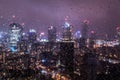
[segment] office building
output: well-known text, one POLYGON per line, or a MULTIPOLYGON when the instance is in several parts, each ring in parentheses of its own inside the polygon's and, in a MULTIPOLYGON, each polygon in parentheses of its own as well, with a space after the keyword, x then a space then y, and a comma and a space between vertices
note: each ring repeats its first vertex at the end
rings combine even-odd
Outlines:
POLYGON ((23 28, 20 24, 17 23, 13 23, 9 25, 9 47, 12 52, 17 51, 17 42, 20 40, 23 28))

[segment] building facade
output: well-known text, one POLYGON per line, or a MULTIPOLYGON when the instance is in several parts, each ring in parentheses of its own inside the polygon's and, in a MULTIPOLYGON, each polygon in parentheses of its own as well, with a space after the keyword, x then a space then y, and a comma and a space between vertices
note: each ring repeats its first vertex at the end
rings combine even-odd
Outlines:
POLYGON ((71 41, 73 38, 72 27, 73 29, 72 25, 71 25, 67 22, 66 21, 63 27, 62 40, 63 41, 71 41))
POLYGON ((15 51, 17 51, 17 44, 21 37, 23 28, 20 24, 16 23, 13 23, 9 25, 9 46, 10 50, 14 52, 15 51))
POLYGON ((51 42, 56 42, 56 28, 52 26, 51 25, 48 29, 48 41, 51 42))

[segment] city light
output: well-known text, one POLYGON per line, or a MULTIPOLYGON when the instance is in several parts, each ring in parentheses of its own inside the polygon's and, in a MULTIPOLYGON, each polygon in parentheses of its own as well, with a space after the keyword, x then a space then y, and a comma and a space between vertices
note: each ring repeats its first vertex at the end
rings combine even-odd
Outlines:
POLYGON ((12 15, 12 18, 16 18, 16 16, 14 15, 12 15))
POLYGON ((36 32, 36 30, 34 29, 30 29, 29 32, 36 32))
POLYGON ((62 0, 9 0, 5 1, 0 0, 0 80, 120 80, 120 34, 120 0, 62 0))
POLYGON ((42 59, 42 62, 45 63, 47 61, 44 59, 42 59))
POLYGON ((65 28, 71 27, 69 26, 71 25, 67 22, 65 22, 65 28))
POLYGON ((79 31, 77 31, 74 36, 76 37, 74 38, 78 38, 78 39, 82 37, 81 32, 79 31))

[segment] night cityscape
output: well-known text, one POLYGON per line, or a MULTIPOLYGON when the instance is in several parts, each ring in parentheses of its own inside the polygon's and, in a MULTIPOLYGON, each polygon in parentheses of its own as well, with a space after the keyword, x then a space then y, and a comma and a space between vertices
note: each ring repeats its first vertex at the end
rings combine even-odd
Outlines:
POLYGON ((120 80, 120 23, 120 0, 80 0, 23 0, 0 0, 0 80, 120 80))

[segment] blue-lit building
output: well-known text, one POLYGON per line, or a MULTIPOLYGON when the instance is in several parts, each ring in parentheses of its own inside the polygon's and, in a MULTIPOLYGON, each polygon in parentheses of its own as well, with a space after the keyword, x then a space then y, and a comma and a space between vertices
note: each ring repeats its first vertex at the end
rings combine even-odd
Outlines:
POLYGON ((82 36, 80 31, 76 31, 74 35, 75 40, 76 39, 80 39, 82 36))
POLYGON ((9 25, 9 47, 12 52, 18 51, 17 50, 17 44, 21 37, 22 32, 23 28, 20 24, 16 23, 13 23, 9 25))

